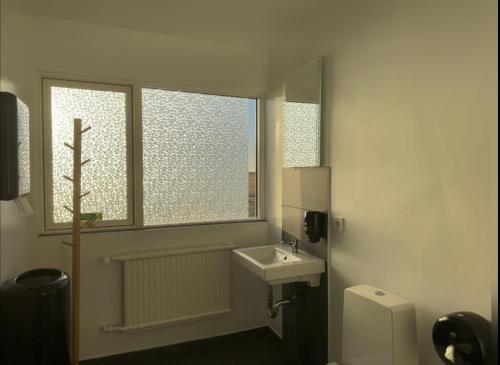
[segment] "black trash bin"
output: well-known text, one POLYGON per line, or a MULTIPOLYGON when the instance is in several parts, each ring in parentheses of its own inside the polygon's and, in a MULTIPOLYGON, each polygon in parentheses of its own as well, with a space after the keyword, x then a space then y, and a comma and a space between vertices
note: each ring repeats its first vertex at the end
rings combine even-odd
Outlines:
POLYGON ((60 270, 54 269, 37 269, 23 273, 4 285, 0 291, 0 364, 5 365, 70 365, 68 346, 69 298, 69 280, 67 274, 60 270))

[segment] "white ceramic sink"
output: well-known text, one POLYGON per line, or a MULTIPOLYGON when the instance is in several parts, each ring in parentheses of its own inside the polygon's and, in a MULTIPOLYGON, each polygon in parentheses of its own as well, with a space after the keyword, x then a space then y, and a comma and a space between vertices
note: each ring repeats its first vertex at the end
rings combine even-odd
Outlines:
POLYGON ((233 250, 234 258, 262 279, 272 285, 296 282, 308 282, 310 286, 319 286, 320 274, 325 271, 325 264, 324 260, 320 259, 301 250, 297 253, 292 253, 291 248, 283 247, 280 245, 271 245, 237 249, 233 250))

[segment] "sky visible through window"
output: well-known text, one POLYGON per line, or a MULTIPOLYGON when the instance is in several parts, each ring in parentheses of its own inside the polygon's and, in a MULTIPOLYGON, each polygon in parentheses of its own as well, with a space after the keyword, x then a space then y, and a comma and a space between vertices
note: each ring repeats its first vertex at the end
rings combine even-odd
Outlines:
POLYGON ((257 217, 257 188, 256 165, 257 147, 256 138, 257 128, 256 124, 257 120, 257 99, 248 99, 248 173, 248 211, 249 217, 257 217))
POLYGON ((255 172, 256 170, 256 117, 257 107, 256 103, 256 99, 248 99, 248 127, 249 151, 249 160, 248 158, 249 166, 249 172, 255 172))

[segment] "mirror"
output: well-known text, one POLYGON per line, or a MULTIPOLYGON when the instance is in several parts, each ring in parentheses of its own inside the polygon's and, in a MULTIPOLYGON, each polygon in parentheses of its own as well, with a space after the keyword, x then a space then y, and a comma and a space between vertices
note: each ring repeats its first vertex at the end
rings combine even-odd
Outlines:
POLYGON ((283 167, 309 167, 320 166, 321 162, 321 61, 317 59, 302 66, 293 71, 286 77, 285 82, 284 123, 283 130, 283 167))

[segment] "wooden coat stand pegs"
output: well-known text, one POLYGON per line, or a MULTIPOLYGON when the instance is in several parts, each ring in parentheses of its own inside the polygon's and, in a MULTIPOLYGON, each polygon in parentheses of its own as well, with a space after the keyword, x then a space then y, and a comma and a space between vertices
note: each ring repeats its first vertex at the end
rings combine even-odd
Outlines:
POLYGON ((63 207, 71 213, 73 217, 72 224, 72 242, 63 241, 62 243, 72 248, 72 266, 71 289, 71 360, 73 365, 79 365, 79 341, 80 319, 80 232, 90 221, 85 221, 81 226, 81 199, 91 193, 89 191, 81 195, 81 167, 89 162, 90 160, 81 161, 81 147, 82 135, 92 128, 89 126, 82 130, 82 123, 81 119, 74 119, 73 141, 73 145, 66 143, 64 145, 73 151, 73 177, 62 176, 73 184, 73 205, 72 209, 67 206, 63 207))

